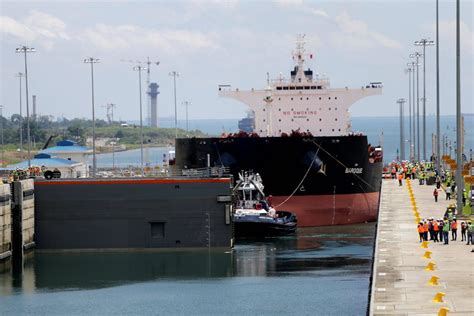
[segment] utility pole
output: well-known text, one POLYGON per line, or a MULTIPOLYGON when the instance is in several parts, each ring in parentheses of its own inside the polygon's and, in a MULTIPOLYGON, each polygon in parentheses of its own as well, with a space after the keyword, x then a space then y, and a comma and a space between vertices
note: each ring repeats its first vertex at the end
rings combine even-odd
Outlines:
POLYGON ((399 104, 400 108, 400 161, 406 160, 405 159, 405 155, 404 129, 404 108, 404 104, 406 101, 405 99, 401 98, 402 99, 398 99, 397 102, 399 104))
POLYGON ((411 59, 412 58, 416 58, 415 67, 416 65, 416 114, 417 120, 416 118, 417 124, 417 156, 418 160, 421 160, 420 149, 420 126, 419 99, 420 101, 419 92, 419 58, 423 57, 422 53, 416 52, 414 54, 410 54, 411 59))
POLYGON ((457 210, 460 215, 464 206, 462 202, 462 199, 464 184, 462 173, 463 168, 462 153, 462 142, 461 135, 462 131, 461 110, 461 87, 460 64, 460 0, 456 0, 456 147, 457 149, 456 153, 457 159, 456 158, 457 166, 456 170, 457 204, 457 210))
POLYGON ((187 101, 183 101, 183 105, 185 105, 186 109, 186 130, 187 134, 189 132, 188 119, 188 107, 190 103, 191 105, 191 102, 187 101))
POLYGON ((29 106, 29 98, 28 81, 27 60, 27 53, 32 53, 36 52, 36 48, 31 48, 24 45, 17 48, 16 49, 16 53, 23 53, 24 55, 25 78, 25 85, 26 101, 27 123, 27 127, 28 157, 27 156, 28 162, 28 168, 32 167, 31 166, 31 142, 30 127, 29 106))
POLYGON ((412 111, 411 107, 412 101, 411 80, 411 77, 412 69, 413 68, 409 67, 405 69, 405 73, 408 73, 409 81, 408 89, 409 91, 408 103, 409 109, 409 140, 408 145, 409 143, 409 160, 413 162, 412 140, 413 142, 412 127, 412 111))
POLYGON ((89 63, 91 66, 91 84, 92 116, 92 121, 93 133, 92 137, 93 151, 93 162, 92 177, 95 178, 96 176, 96 154, 95 137, 96 139, 95 130, 95 105, 94 84, 94 69, 93 65, 96 63, 99 63, 100 60, 93 57, 86 57, 88 58, 84 59, 84 63, 89 63))
POLYGON ((2 151, 2 161, 1 166, 4 167, 5 163, 5 156, 4 139, 3 121, 3 105, 0 105, 0 132, 2 151))
POLYGON ((148 69, 146 67, 138 66, 137 66, 133 68, 134 71, 138 71, 139 83, 139 93, 140 121, 141 146, 140 148, 141 152, 141 176, 144 177, 144 158, 143 154, 144 138, 143 128, 142 107, 142 97, 141 76, 141 72, 148 69))
POLYGON ((22 123, 23 125, 22 102, 22 77, 24 77, 24 75, 22 72, 18 72, 15 76, 19 78, 19 113, 20 117, 19 124, 19 130, 20 144, 19 149, 20 147, 20 154, 23 155, 23 128, 22 123))
POLYGON ((426 162, 427 159, 426 154, 426 46, 430 46, 435 45, 433 41, 426 39, 422 39, 418 41, 415 41, 414 45, 417 46, 423 46, 423 54, 422 52, 423 60, 423 158, 426 162))
POLYGON ((439 175, 441 173, 441 169, 440 136, 440 97, 439 74, 439 0, 436 0, 436 138, 436 164, 439 175))
POLYGON ((179 73, 177 71, 173 71, 168 74, 173 77, 174 89, 174 96, 175 114, 175 141, 177 138, 178 133, 177 130, 178 130, 177 123, 177 104, 176 85, 176 77, 179 77, 179 73))

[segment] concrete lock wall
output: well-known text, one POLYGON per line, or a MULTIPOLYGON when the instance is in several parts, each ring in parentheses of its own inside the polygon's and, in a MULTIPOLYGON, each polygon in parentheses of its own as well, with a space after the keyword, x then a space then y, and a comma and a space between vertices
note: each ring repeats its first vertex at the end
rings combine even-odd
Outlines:
POLYGON ((23 245, 29 245, 34 242, 35 226, 35 199, 34 182, 31 178, 27 180, 21 180, 22 194, 22 223, 23 241, 23 245))
POLYGON ((12 232, 11 223, 11 192, 10 185, 6 184, 0 184, 0 260, 10 257, 11 253, 11 230, 12 232))
POLYGON ((36 217, 36 249, 56 249, 60 250, 77 249, 151 248, 157 249, 162 248, 214 247, 231 248, 233 241, 233 233, 229 199, 219 197, 231 197, 230 179, 73 179, 57 179, 55 180, 36 180, 35 185, 36 217))

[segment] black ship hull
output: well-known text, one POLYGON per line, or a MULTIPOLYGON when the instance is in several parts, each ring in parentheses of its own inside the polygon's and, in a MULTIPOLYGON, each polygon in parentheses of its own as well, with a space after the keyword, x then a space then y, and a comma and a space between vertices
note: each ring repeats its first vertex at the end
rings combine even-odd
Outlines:
POLYGON ((375 221, 378 208, 379 196, 382 174, 382 161, 369 154, 367 136, 355 136, 321 137, 263 137, 207 138, 178 139, 176 145, 176 164, 179 169, 207 167, 208 163, 212 166, 227 166, 235 178, 241 170, 251 170, 261 175, 267 196, 272 195, 272 205, 277 209, 290 209, 298 216, 298 226, 339 225, 375 221))

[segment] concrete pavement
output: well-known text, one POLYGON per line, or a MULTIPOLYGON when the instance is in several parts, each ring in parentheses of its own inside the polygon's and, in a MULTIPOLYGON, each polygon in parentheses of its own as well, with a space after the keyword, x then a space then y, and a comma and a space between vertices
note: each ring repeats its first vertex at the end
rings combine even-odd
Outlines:
POLYGON ((416 213, 422 218, 432 217, 441 219, 450 201, 446 201, 444 192, 440 192, 438 204, 434 202, 433 191, 435 186, 419 185, 417 181, 412 181, 411 186, 415 202, 411 203, 408 182, 403 180, 403 186, 399 186, 397 180, 383 179, 375 253, 370 315, 437 315, 445 311, 450 315, 474 315, 474 255, 471 251, 474 247, 461 242, 460 221, 458 217, 458 241, 451 241, 451 231, 449 245, 438 243, 428 242, 425 249, 420 244, 417 230, 416 213), (430 285, 429 281, 434 277, 439 277, 438 285, 430 285), (433 272, 426 268, 432 263, 433 272))

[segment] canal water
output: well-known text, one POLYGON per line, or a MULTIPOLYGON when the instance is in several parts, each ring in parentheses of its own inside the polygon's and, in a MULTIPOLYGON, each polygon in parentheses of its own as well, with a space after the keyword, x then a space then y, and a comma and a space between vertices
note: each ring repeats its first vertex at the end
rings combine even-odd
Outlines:
POLYGON ((84 314, 91 315, 122 314, 191 315, 215 315, 234 314, 245 315, 268 314, 317 315, 365 315, 367 307, 375 224, 361 224, 348 226, 307 228, 299 229, 296 236, 240 241, 232 251, 130 252, 70 253, 36 253, 25 262, 22 274, 13 275, 8 269, 0 273, 0 315, 58 315, 84 314))

